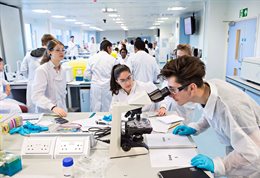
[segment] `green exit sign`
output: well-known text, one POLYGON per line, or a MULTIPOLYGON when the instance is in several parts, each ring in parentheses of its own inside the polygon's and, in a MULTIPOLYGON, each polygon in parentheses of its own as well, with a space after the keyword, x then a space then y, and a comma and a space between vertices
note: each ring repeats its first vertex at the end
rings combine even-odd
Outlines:
POLYGON ((240 19, 242 17, 247 17, 248 13, 248 8, 243 8, 245 9, 241 9, 239 15, 240 19))

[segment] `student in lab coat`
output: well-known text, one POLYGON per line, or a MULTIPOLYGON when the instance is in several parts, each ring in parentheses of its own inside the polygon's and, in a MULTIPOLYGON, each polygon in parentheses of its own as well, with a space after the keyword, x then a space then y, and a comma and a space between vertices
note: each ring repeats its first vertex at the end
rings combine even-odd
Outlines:
POLYGON ((51 34, 44 34, 41 39, 42 44, 42 48, 38 48, 27 53, 22 62, 21 67, 21 73, 27 78, 28 78, 27 88, 26 95, 26 104, 29 112, 33 113, 34 112, 36 107, 33 103, 31 97, 32 89, 32 85, 35 74, 35 70, 40 66, 40 62, 46 50, 46 46, 49 41, 55 39, 51 34))
POLYGON ((148 54, 144 51, 145 47, 145 43, 141 40, 136 40, 134 45, 135 49, 135 54, 129 57, 130 62, 131 60, 132 66, 132 73, 135 80, 146 82, 156 82, 157 80, 157 76, 159 73, 159 67, 157 63, 156 62, 155 58, 148 54))
POLYGON ((127 56, 128 52, 126 48, 122 48, 120 51, 119 63, 122 64, 127 65, 130 69, 131 71, 132 66, 131 65, 131 61, 129 59, 128 54, 127 56))
POLYGON ((20 110, 19 104, 18 102, 12 99, 7 98, 11 93, 11 88, 9 83, 5 80, 4 75, 4 62, 2 58, 0 56, 0 113, 21 113, 21 108, 20 110))
POLYGON ((161 75, 167 79, 168 85, 171 92, 171 97, 180 105, 190 102, 199 103, 203 108, 203 117, 197 122, 179 126, 174 129, 173 133, 179 135, 185 135, 198 134, 210 127, 214 129, 220 141, 226 145, 227 154, 224 158, 217 157, 213 159, 201 154, 197 155, 191 160, 191 164, 196 167, 208 170, 212 172, 217 176, 227 175, 230 176, 252 176, 259 177, 260 173, 260 132, 259 128, 260 122, 260 106, 246 94, 234 86, 224 81, 216 79, 206 81, 202 81, 205 75, 205 64, 198 58, 187 56, 182 56, 166 64, 161 71, 161 75))
POLYGON ((67 55, 70 56, 74 56, 72 57, 78 56, 78 52, 79 52, 77 44, 74 42, 74 36, 72 36, 71 35, 70 40, 68 43, 67 55))
POLYGON ((108 112, 109 110, 110 105, 112 97, 112 95, 110 91, 109 90, 109 85, 111 73, 111 71, 113 67, 116 63, 116 59, 110 55, 112 51, 112 44, 111 42, 107 40, 103 40, 100 45, 100 52, 96 54, 90 58, 86 68, 85 75, 87 79, 91 80, 90 99, 90 110, 93 112, 108 112))
MULTIPOLYGON (((129 100, 129 99, 133 97, 140 92, 145 91, 148 93, 150 93, 158 88, 151 82, 143 82, 135 80, 134 80, 130 70, 128 66, 119 64, 118 64, 113 67, 111 74, 110 87, 110 89, 113 95, 111 104, 110 109, 112 109, 112 104, 116 102, 125 102, 129 100)), ((156 108, 156 103, 153 104, 144 106, 141 111, 155 111, 157 107, 156 108)), ((160 108, 158 111, 158 115, 160 116, 165 115, 166 111, 166 107, 164 104, 160 104, 160 108)))
POLYGON ((33 102, 37 107, 38 113, 47 113, 52 112, 62 117, 67 116, 66 97, 66 77, 65 72, 62 68, 60 64, 61 61, 64 57, 65 49, 64 51, 64 46, 60 41, 56 40, 52 40, 48 42, 46 51, 42 59, 41 64, 37 69, 35 73, 35 76, 32 89, 32 98, 33 102))

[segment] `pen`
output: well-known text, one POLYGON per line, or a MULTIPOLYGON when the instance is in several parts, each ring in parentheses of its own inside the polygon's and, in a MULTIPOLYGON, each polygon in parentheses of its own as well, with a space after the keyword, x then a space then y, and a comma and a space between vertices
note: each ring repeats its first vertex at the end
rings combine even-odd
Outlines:
POLYGON ((88 117, 91 118, 97 113, 94 112, 88 117))
POLYGON ((176 126, 180 125, 181 122, 177 122, 171 125, 170 126, 168 129, 169 130, 176 127, 176 126))

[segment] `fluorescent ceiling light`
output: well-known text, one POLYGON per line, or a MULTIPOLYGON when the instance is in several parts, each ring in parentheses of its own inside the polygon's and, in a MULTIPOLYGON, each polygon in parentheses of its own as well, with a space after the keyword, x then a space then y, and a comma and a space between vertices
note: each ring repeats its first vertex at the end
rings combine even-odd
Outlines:
POLYGON ((156 26, 160 26, 160 23, 155 23, 152 25, 156 26))
POLYGON ((159 20, 168 20, 168 17, 161 17, 159 18, 157 19, 159 20))
POLYGON ((123 24, 123 22, 121 21, 116 21, 117 24, 123 24))
POLYGON ((105 31, 102 29, 97 27, 91 26, 88 28, 93 29, 99 31, 105 31))
POLYGON ((153 26, 148 29, 155 29, 157 27, 153 26))
POLYGON ((80 25, 85 24, 82 22, 75 22, 75 24, 80 25))
POLYGON ((39 13, 51 13, 51 11, 43 9, 35 9, 31 11, 34 11, 32 12, 39 13))
POLYGON ((60 19, 62 18, 65 18, 65 16, 58 15, 54 15, 51 17, 60 19))
POLYGON ((117 12, 117 10, 112 8, 103 8, 102 11, 105 12, 117 12))
POLYGON ((159 20, 154 23, 164 23, 164 21, 159 20))
POLYGON ((175 11, 187 9, 184 7, 171 7, 166 10, 171 11, 175 11))
POLYGON ((109 17, 119 17, 119 15, 115 14, 109 14, 109 17))
POLYGON ((70 22, 75 22, 77 20, 73 19, 65 19, 65 21, 70 22))
POLYGON ((86 26, 86 27, 91 25, 87 24, 82 24, 82 26, 86 26))

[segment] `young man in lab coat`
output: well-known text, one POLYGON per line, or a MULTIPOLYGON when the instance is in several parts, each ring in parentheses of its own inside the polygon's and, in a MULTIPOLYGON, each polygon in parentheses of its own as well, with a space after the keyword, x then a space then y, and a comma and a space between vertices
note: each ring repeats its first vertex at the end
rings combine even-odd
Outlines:
POLYGON ((260 173, 260 132, 259 128, 260 120, 260 109, 259 105, 241 90, 224 81, 216 79, 206 81, 202 81, 205 75, 205 65, 200 59, 194 57, 184 56, 171 61, 164 66, 160 74, 167 79, 169 89, 171 92, 171 97, 180 105, 190 102, 199 103, 203 108, 203 117, 197 122, 179 126, 174 129, 173 134, 184 135, 198 134, 210 127, 214 129, 220 141, 226 145, 227 154, 224 158, 217 157, 213 159, 201 154, 197 155, 191 160, 191 164, 196 167, 211 171, 216 176, 228 175, 237 177, 242 176, 259 177, 260 173))
POLYGON ((131 69, 135 80, 138 80, 144 82, 154 82, 154 84, 157 80, 157 77, 160 71, 159 68, 158 64, 156 62, 155 58, 148 54, 144 51, 145 47, 145 43, 141 40, 136 40, 134 46, 135 50, 135 54, 134 54, 129 57, 129 61, 131 61, 132 65, 131 69))
POLYGON ((100 45, 100 52, 91 57, 88 62, 86 72, 85 70, 85 75, 87 79, 91 80, 90 99, 90 110, 93 112, 108 112, 112 98, 112 95, 109 89, 110 87, 110 80, 111 72, 113 67, 116 63, 116 59, 110 55, 112 51, 112 44, 111 42, 107 40, 103 40, 100 45))
POLYGON ((42 44, 42 48, 38 48, 27 53, 22 62, 21 67, 21 71, 24 76, 28 78, 27 88, 26 95, 26 104, 30 113, 34 113, 36 108, 36 107, 33 103, 31 97, 32 89, 32 85, 34 78, 35 74, 35 70, 40 66, 40 62, 46 50, 47 46, 46 46, 48 42, 54 39, 56 39, 50 34, 44 34, 41 39, 42 44))
POLYGON ((78 51, 79 53, 78 48, 77 44, 74 42, 74 36, 72 36, 71 35, 70 40, 68 43, 67 55, 70 56, 72 56, 74 58, 78 56, 78 51))

